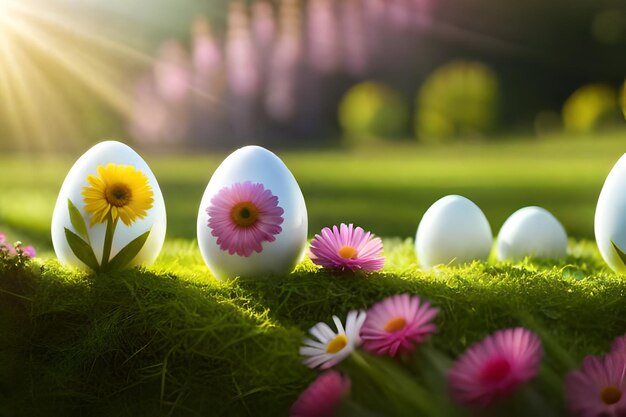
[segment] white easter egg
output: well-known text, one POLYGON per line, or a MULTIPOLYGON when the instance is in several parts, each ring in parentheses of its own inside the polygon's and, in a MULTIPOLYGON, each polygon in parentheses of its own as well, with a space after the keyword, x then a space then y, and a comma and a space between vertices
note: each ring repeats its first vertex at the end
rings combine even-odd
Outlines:
POLYGON ((303 195, 294 177, 286 166, 274 153, 257 146, 246 146, 234 152, 226 158, 213 174, 204 193, 199 209, 197 225, 198 242, 203 258, 214 275, 220 279, 287 273, 293 270, 297 263, 303 259, 306 247, 308 222, 307 211, 303 195))
POLYGON ((617 162, 606 179, 600 194, 595 213, 595 235, 598 248, 605 261, 615 272, 626 273, 626 265, 620 256, 619 251, 626 254, 626 153, 617 162))
POLYGON ((521 260, 528 256, 550 259, 561 259, 566 257, 568 244, 567 233, 559 221, 548 211, 540 207, 533 206, 520 209, 511 215, 505 222, 501 228, 497 239, 496 252, 498 260, 521 260))
POLYGON ((111 261, 132 242, 136 242, 147 234, 147 238, 142 245, 135 245, 138 251, 125 251, 118 257, 118 261, 126 254, 133 252, 137 254, 124 263, 124 267, 150 264, 157 258, 164 242, 166 231, 166 212, 163 197, 155 176, 146 163, 135 151, 125 144, 114 141, 105 141, 94 146, 79 158, 67 175, 63 183, 54 209, 51 228, 53 246, 58 258, 62 263, 72 265, 84 269, 88 269, 86 265, 75 253, 68 240, 68 231, 92 248, 98 265, 102 264, 107 222, 92 222, 92 217, 105 212, 111 213, 114 206, 119 216, 113 230, 110 253, 107 259, 111 261), (89 211, 83 192, 94 185, 87 179, 90 177, 101 185, 102 207, 108 207, 103 211, 89 211), (79 214, 72 222, 68 200, 72 202, 79 214), (108 182, 104 185, 103 178, 99 169, 103 170, 108 182), (139 211, 125 211, 133 214, 121 214, 130 207, 139 211), (114 198, 123 198, 124 200, 111 200, 114 198))
POLYGON ((425 213, 418 227, 416 235, 415 248, 420 266, 424 269, 429 269, 437 265, 456 265, 465 263, 475 260, 487 260, 492 247, 493 237, 489 223, 484 214, 479 207, 467 198, 456 195, 451 195, 442 198, 433 204, 425 213))

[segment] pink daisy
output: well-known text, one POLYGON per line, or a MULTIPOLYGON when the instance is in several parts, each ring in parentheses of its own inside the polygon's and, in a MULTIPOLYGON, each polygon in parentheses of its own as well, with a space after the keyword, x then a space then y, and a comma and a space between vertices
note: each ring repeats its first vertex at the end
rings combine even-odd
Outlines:
POLYGON ((422 301, 419 297, 402 294, 389 297, 374 305, 367 311, 367 317, 361 330, 361 335, 364 350, 376 355, 385 355, 393 357, 399 354, 412 352, 418 344, 422 343, 428 336, 436 331, 436 326, 431 322, 438 313, 438 309, 431 307, 430 303, 422 301))
POLYGON ((293 405, 290 412, 290 417, 333 417, 338 407, 345 396, 349 393, 351 385, 349 378, 336 371, 331 370, 320 375, 306 390, 301 393, 299 397, 293 405))
POLYGON ((568 374, 565 380, 565 392, 567 404, 573 415, 580 417, 621 417, 626 416, 626 366, 626 357, 621 354, 610 354, 600 357, 589 356, 584 359, 581 368, 568 374))
POLYGON ((360 227, 354 228, 353 224, 347 225, 341 224, 339 228, 334 225, 332 231, 328 228, 322 229, 321 236, 317 234, 311 243, 310 258, 315 264, 326 268, 347 269, 354 271, 360 269, 367 271, 374 271, 379 270, 384 266, 383 246, 380 238, 374 237, 370 232, 366 232, 360 227))
POLYGON ((498 399, 509 395, 517 388, 537 375, 539 368, 542 354, 541 343, 537 335, 525 328, 513 328, 498 331, 470 347, 456 362, 448 373, 448 381, 451 393, 454 399, 465 405, 484 407, 488 406, 498 399))
POLYGON ((209 216, 208 226, 212 229, 212 235, 216 237, 221 250, 227 251, 231 254, 248 257, 255 251, 259 253, 263 251, 262 242, 275 242, 275 235, 281 233, 282 227, 284 210, 278 206, 278 197, 274 195, 261 184, 247 181, 242 183, 236 183, 229 187, 222 188, 211 200, 211 204, 206 210, 209 216))

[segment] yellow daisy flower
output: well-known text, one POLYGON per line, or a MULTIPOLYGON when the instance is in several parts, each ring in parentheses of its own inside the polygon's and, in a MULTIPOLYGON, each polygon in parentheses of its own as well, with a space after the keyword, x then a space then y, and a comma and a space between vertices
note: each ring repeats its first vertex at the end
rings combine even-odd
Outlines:
POLYGON ((86 211, 91 214, 90 226, 106 222, 110 212, 113 222, 120 218, 124 224, 128 226, 138 218, 143 219, 147 214, 147 210, 153 207, 153 194, 147 176, 132 166, 109 163, 105 166, 99 165, 97 169, 99 176, 89 175, 87 179, 91 186, 83 187, 83 193, 86 211))

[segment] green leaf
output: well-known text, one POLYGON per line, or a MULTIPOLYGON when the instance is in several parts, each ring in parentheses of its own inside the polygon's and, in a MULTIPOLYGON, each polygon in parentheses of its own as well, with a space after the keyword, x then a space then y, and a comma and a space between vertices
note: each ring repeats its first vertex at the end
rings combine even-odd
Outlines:
POLYGON ((117 254, 113 259, 109 261, 107 270, 119 270, 125 268, 137 255, 141 250, 146 242, 151 231, 149 230, 132 241, 117 254))
POLYGON ((89 241, 89 237, 84 219, 80 212, 70 199, 68 197, 68 207, 71 223, 74 229, 78 234, 86 240, 89 241))
POLYGON ((80 237, 65 227, 65 235, 68 243, 75 256, 88 267, 95 271, 99 271, 99 265, 96 257, 91 246, 80 237))
POLYGON ((623 264, 626 265, 626 255, 612 240, 611 242, 614 248, 618 254, 623 264))

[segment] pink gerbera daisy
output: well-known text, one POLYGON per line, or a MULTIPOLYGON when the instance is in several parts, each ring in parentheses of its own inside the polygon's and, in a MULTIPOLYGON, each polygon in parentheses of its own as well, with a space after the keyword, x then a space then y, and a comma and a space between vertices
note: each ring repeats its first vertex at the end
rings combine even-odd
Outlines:
POLYGON ((361 336, 363 343, 363 348, 370 353, 378 355, 385 355, 393 357, 399 354, 412 352, 418 344, 422 343, 428 336, 436 331, 436 326, 431 322, 438 313, 438 309, 431 307, 430 303, 422 301, 419 297, 402 294, 389 297, 371 307, 367 313, 367 317, 361 330, 361 336))
POLYGON ((622 354, 609 354, 602 357, 589 356, 584 359, 581 368, 570 373, 565 379, 565 393, 568 406, 573 415, 580 417, 621 417, 626 416, 626 366, 626 357, 622 354))
POLYGON ((542 354, 541 343, 537 335, 525 328, 514 328, 499 331, 470 347, 453 366, 448 375, 448 380, 451 394, 455 400, 466 405, 484 407, 491 405, 497 399, 508 396, 517 388, 537 375, 539 368, 542 354))
POLYGON ((331 370, 320 375, 306 390, 301 393, 299 397, 293 405, 290 412, 290 417, 333 417, 338 407, 345 396, 349 393, 351 385, 349 378, 336 371, 331 370))
POLYGON ((274 242, 276 237, 282 230, 283 217, 284 211, 278 204, 278 197, 274 195, 261 184, 247 181, 242 183, 236 183, 229 187, 222 188, 211 200, 211 205, 206 209, 209 216, 208 226, 212 229, 212 235, 216 237, 221 250, 227 251, 231 254, 248 257, 255 251, 259 254, 263 249, 262 242, 274 242))
POLYGON ((326 268, 373 271, 380 270, 384 264, 383 248, 382 241, 369 232, 365 232, 361 227, 354 228, 353 224, 347 225, 341 224, 339 228, 334 225, 332 230, 328 228, 322 229, 321 236, 317 234, 311 243, 310 258, 316 264, 326 268))

